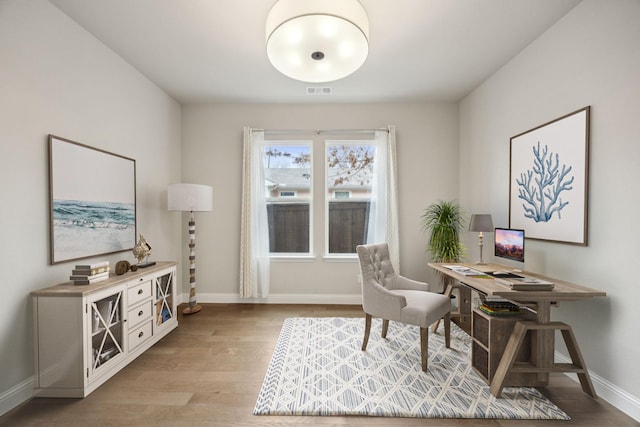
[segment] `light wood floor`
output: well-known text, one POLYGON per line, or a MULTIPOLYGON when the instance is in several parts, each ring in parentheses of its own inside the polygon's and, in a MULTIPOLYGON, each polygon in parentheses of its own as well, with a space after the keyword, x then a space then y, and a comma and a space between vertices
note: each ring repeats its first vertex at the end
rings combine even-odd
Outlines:
POLYGON ((528 426, 556 425, 569 426, 636 426, 640 424, 600 399, 594 400, 583 393, 578 384, 561 374, 554 374, 549 387, 540 390, 571 416, 571 421, 444 420, 362 417, 313 417, 253 416, 252 411, 284 319, 288 317, 318 317, 323 316, 364 317, 359 306, 284 305, 205 304, 201 312, 191 316, 180 315, 179 327, 85 399, 64 399, 34 398, 0 418, 0 425, 5 426, 246 426, 314 425, 399 426, 528 426))

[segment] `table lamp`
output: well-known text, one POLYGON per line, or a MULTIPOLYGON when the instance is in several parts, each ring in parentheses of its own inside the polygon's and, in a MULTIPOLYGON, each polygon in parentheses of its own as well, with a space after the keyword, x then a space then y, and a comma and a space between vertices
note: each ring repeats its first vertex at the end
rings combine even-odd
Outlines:
POLYGON ((198 312, 202 309, 196 302, 196 279, 195 272, 196 268, 195 257, 195 217, 194 212, 199 211, 212 211, 213 205, 213 190, 211 186, 186 183, 181 183, 177 184, 170 184, 167 193, 168 210, 173 211, 186 211, 190 212, 190 220, 188 225, 189 245, 189 279, 190 285, 189 302, 189 306, 183 310, 183 314, 193 314, 198 312))
POLYGON ((483 260, 482 251, 483 253, 483 232, 495 231, 494 230, 491 214, 473 214, 471 217, 469 227, 469 231, 479 232, 478 238, 479 240, 479 253, 480 251, 479 260, 475 263, 481 265, 486 264, 483 260))

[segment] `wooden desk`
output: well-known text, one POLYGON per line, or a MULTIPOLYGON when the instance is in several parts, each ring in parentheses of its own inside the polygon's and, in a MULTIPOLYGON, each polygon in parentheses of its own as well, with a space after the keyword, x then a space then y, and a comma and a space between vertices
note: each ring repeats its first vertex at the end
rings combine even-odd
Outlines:
MULTIPOLYGON (((490 384, 491 393, 497 397, 501 394, 507 376, 511 373, 536 373, 538 377, 537 385, 547 385, 550 372, 573 372, 577 374, 584 392, 597 399, 597 397, 571 327, 561 322, 551 322, 550 315, 551 306, 563 301, 583 300, 599 296, 607 296, 604 292, 526 271, 518 272, 516 274, 534 277, 555 283, 555 288, 551 291, 515 291, 497 282, 493 278, 465 276, 445 267, 452 264, 429 263, 428 265, 441 273, 451 277, 483 296, 498 296, 530 308, 535 314, 535 320, 531 321, 522 320, 517 322, 509 338, 495 375, 490 384), (554 359, 554 346, 555 330, 561 331, 573 363, 569 364, 555 364, 554 359), (516 356, 528 332, 530 332, 531 340, 531 363, 525 364, 516 362, 516 356)), ((512 267, 496 264, 479 265, 475 264, 457 264, 483 272, 504 271, 513 271, 512 267)))

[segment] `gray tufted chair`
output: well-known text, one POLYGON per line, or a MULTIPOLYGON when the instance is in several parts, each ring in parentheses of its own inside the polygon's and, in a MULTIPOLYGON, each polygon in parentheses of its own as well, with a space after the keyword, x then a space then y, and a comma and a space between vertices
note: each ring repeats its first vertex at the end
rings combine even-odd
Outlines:
POLYGON ((358 245, 356 249, 358 254, 362 278, 362 302, 365 315, 365 329, 362 350, 366 350, 369 337, 372 317, 383 318, 382 337, 386 338, 389 320, 420 326, 421 362, 423 371, 427 371, 428 347, 428 329, 430 325, 440 319, 444 319, 446 348, 450 348, 450 298, 438 293, 430 292, 428 284, 411 280, 395 273, 390 260, 388 246, 385 242, 376 244, 358 245))

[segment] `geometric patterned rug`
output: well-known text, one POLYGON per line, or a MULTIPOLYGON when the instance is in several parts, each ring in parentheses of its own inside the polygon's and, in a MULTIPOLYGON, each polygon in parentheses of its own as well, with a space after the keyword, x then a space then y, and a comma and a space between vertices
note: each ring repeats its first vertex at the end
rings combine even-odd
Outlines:
POLYGON ((566 414, 533 387, 506 387, 499 399, 490 394, 489 388, 472 368, 470 362, 470 337, 454 324, 451 324, 451 349, 445 348, 442 324, 436 334, 429 331, 429 353, 428 372, 421 371, 419 342, 419 328, 390 321, 387 339, 380 338, 381 320, 374 319, 366 353, 361 351, 364 326, 364 318, 286 318, 254 409, 254 415, 315 415, 319 416, 348 415, 391 417, 454 418, 521 419, 571 419, 566 414))

